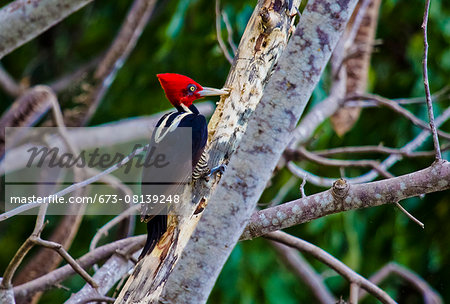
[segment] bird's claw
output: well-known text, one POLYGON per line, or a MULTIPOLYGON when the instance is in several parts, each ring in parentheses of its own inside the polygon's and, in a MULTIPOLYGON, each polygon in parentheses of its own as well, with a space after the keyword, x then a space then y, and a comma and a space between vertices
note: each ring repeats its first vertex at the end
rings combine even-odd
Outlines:
POLYGON ((208 175, 207 176, 207 177, 211 177, 212 175, 219 174, 217 173, 223 174, 227 167, 225 164, 221 164, 221 165, 215 167, 211 169, 208 175))
POLYGON ((225 170, 228 167, 224 164, 217 166, 211 169, 206 172, 205 171, 204 177, 207 181, 214 175, 219 174, 223 174, 225 170))

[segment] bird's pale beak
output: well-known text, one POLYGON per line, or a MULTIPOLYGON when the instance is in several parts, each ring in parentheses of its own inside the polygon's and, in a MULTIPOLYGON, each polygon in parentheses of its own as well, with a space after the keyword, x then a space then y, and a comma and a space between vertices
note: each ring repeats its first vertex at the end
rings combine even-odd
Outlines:
POLYGON ((209 96, 228 95, 229 93, 229 89, 224 89, 226 88, 220 89, 211 88, 207 87, 203 87, 203 90, 199 91, 198 94, 202 97, 209 96))

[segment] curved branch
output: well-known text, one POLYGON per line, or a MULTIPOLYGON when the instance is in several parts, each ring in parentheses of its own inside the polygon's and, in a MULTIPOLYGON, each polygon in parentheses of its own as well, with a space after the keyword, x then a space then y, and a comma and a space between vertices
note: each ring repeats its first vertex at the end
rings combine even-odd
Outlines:
POLYGON ((383 303, 395 304, 396 303, 389 295, 374 284, 355 272, 336 258, 320 248, 310 243, 280 231, 267 233, 264 237, 271 240, 276 241, 297 249, 302 252, 311 254, 315 258, 333 269, 348 281, 357 285, 364 289, 374 296, 383 303))
MULTIPOLYGON (((18 298, 23 298, 31 295, 37 292, 47 290, 75 273, 73 269, 70 265, 66 265, 53 271, 34 280, 15 287, 13 288, 15 297, 18 298)), ((137 236, 128 238, 121 240, 99 247, 76 260, 78 264, 85 269, 102 260, 112 255, 116 250, 128 247, 132 244, 138 244, 142 247, 144 245, 146 236, 144 235, 137 236)))

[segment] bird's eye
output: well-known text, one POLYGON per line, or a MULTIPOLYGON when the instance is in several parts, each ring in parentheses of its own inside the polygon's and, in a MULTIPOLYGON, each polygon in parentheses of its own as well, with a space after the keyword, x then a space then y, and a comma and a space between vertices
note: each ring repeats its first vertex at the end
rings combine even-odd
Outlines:
POLYGON ((197 88, 195 85, 191 84, 187 86, 187 88, 189 92, 195 92, 197 88))

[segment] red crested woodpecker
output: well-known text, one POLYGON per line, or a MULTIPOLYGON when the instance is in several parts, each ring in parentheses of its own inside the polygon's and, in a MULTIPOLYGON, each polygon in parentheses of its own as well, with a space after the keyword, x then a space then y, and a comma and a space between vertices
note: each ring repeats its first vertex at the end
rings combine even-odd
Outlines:
MULTIPOLYGON (((224 95, 228 94, 228 90, 203 87, 192 79, 183 75, 170 73, 156 75, 157 76, 166 96, 172 105, 175 107, 176 111, 165 114, 158 122, 150 140, 150 146, 156 147, 162 151, 166 150, 170 154, 175 155, 177 172, 164 172, 164 174, 169 174, 169 180, 186 181, 192 178, 198 178, 195 168, 199 162, 206 144, 208 135, 206 119, 193 104, 194 101, 206 96, 211 96, 224 95), (175 130, 180 127, 191 128, 192 134, 192 159, 186 159, 185 155, 185 151, 180 151, 178 159, 176 156, 178 152, 176 144, 181 139, 175 130)), ((147 222, 147 238, 146 243, 139 259, 151 252, 167 230, 167 206, 155 208, 147 206, 149 205, 144 203, 141 212, 141 220, 147 222)), ((150 185, 158 184, 161 180, 161 176, 155 176, 154 172, 149 168, 144 168, 142 176, 142 183, 141 187, 143 197, 154 194, 150 185)), ((181 183, 170 183, 163 186, 163 193, 169 195, 180 189, 176 187, 181 183)), ((146 156, 150 158, 150 151, 146 156)))

